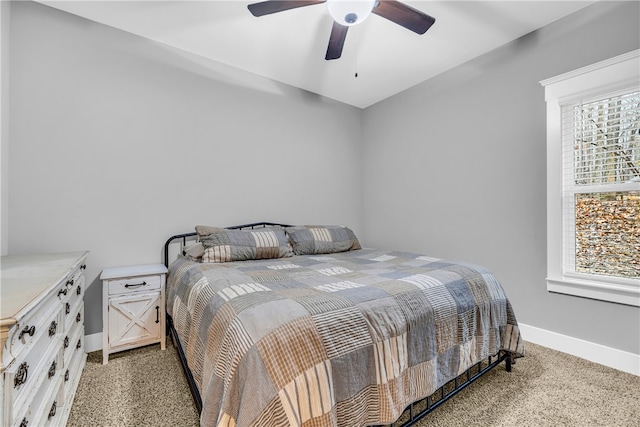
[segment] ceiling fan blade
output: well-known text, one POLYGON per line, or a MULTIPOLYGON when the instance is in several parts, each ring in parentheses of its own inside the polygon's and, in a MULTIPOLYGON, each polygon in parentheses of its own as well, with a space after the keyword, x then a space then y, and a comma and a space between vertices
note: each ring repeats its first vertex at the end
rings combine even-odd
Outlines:
POLYGON ((340 58, 343 48, 347 33, 349 27, 341 25, 334 21, 325 58, 327 60, 337 59, 340 58))
POLYGON ((323 3, 327 0, 271 0, 247 5, 250 12, 257 17, 288 10, 301 7, 323 3))
POLYGON ((378 15, 419 34, 423 34, 435 23, 435 18, 428 15, 423 12, 405 4, 395 0, 380 0, 377 5, 373 8, 372 13, 378 15))

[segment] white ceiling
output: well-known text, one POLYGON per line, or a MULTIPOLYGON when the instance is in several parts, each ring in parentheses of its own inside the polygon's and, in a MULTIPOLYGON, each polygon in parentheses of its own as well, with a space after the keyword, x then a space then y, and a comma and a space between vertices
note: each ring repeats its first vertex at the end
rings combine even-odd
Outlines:
POLYGON ((196 54, 244 70, 358 107, 364 108, 428 79, 589 5, 595 1, 454 1, 405 1, 410 5, 436 18, 436 23, 423 35, 418 35, 379 16, 372 15, 362 23, 349 29, 341 59, 329 61, 324 59, 332 23, 325 4, 313 5, 261 17, 253 17, 246 6, 254 1, 227 0, 191 1, 71 1, 41 0, 43 4, 196 54))

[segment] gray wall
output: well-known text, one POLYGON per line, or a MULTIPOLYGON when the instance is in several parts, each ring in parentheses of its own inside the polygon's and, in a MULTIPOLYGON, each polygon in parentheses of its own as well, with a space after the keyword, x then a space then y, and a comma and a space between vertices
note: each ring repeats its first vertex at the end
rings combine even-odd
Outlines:
POLYGON ((8 197, 9 167, 9 117, 9 62, 9 54, 10 48, 9 44, 10 34, 10 11, 11 3, 6 1, 0 1, 0 172, 1 197, 0 208, 0 251, 2 256, 8 254, 8 197))
POLYGON ((370 245, 423 252, 449 259, 461 259, 485 265, 494 271, 510 295, 520 322, 533 326, 638 354, 640 350, 640 309, 633 307, 546 292, 546 108, 541 80, 636 49, 640 43, 638 2, 604 2, 581 11, 369 108, 364 113, 364 232, 370 245))
POLYGON ((102 331, 100 271, 105 267, 160 262, 163 243, 172 234, 192 231, 195 224, 228 225, 264 220, 291 223, 347 223, 359 232, 361 205, 361 111, 287 86, 179 52, 144 39, 32 2, 12 3, 11 28, 11 128, 9 186, 9 254, 89 250, 87 276, 90 284, 86 296, 86 334, 102 331))
POLYGON ((160 261, 163 240, 198 223, 223 225, 261 220, 301 223, 338 223, 351 225, 365 245, 410 250, 483 264, 493 269, 509 293, 522 323, 640 354, 638 308, 546 293, 545 104, 540 80, 638 48, 638 2, 597 4, 363 111, 217 64, 31 2, 12 4, 11 27, 10 159, 8 196, 3 186, 3 215, 9 213, 8 243, 11 254, 45 251, 91 250, 87 275, 91 284, 86 297, 86 333, 101 332, 101 285, 97 278, 104 267, 160 261))

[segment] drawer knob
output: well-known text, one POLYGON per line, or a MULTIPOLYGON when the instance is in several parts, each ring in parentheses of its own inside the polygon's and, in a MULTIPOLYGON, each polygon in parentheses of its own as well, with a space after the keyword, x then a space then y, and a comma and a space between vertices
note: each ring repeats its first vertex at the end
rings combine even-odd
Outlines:
POLYGON ((73 286, 74 282, 74 279, 71 279, 67 281, 66 286, 70 287, 73 286))
POLYGON ((70 373, 68 369, 67 369, 64 376, 64 380, 66 383, 69 379, 70 373))
POLYGON ((81 313, 78 313, 76 317, 76 322, 80 322, 81 320, 81 313))
POLYGON ((64 294, 66 297, 67 293, 67 288, 65 288, 60 290, 59 289, 58 296, 58 297, 62 294, 64 294))
POLYGON ((16 388, 26 382, 28 377, 28 371, 29 365, 25 362, 23 362, 19 367, 15 376, 14 381, 14 388, 16 388))
POLYGON ((26 326, 22 329, 22 330, 19 335, 19 339, 22 340, 24 334, 28 334, 29 336, 33 336, 35 332, 35 326, 30 326, 32 327, 26 326))
POLYGON ((81 271, 82 270, 86 269, 86 264, 84 264, 80 266, 81 271))
POLYGON ((142 286, 146 286, 147 285, 146 281, 141 282, 143 283, 133 284, 125 284, 125 288, 134 288, 142 286))
POLYGON ((70 341, 68 336, 66 336, 64 340, 64 348, 66 349, 69 345, 69 341, 70 341))
POLYGON ((20 427, 27 427, 29 422, 28 421, 25 416, 20 424, 20 427))
POLYGON ((57 331, 57 323, 55 320, 51 322, 48 333, 49 333, 50 338, 51 337, 55 335, 57 331))
POLYGON ((65 315, 70 313, 70 304, 68 303, 66 303, 65 310, 65 315))
POLYGON ((57 405, 57 401, 54 401, 49 412, 48 416, 48 420, 49 420, 56 415, 57 405))
POLYGON ((82 291, 81 288, 81 287, 79 284, 76 291, 77 296, 78 295, 80 295, 82 291))
POLYGON ((76 349, 80 349, 82 345, 81 339, 79 339, 76 346, 76 349))
POLYGON ((54 376, 56 371, 57 365, 56 361, 54 360, 51 365, 48 372, 48 379, 50 379, 54 376))

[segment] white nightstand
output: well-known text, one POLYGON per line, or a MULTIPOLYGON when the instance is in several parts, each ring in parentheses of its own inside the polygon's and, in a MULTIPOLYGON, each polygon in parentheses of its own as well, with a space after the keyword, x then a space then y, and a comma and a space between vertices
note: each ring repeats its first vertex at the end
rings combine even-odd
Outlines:
POLYGON ((163 264, 151 264, 104 269, 100 277, 103 282, 103 364, 107 364, 109 354, 150 344, 161 342, 161 350, 165 350, 166 333, 165 328, 165 280, 167 269, 163 264))

